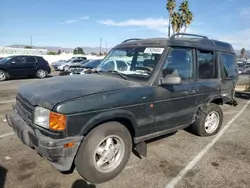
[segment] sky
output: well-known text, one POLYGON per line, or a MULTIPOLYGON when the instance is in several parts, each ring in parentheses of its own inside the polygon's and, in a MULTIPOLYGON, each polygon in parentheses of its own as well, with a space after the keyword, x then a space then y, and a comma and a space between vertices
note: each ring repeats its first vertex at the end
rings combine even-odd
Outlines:
MULTIPOLYGON (((32 35, 32 42, 34 46, 49 46, 68 47, 73 48, 79 46, 83 46, 96 47, 100 46, 100 37, 102 40, 102 46, 105 47, 107 42, 107 47, 112 47, 124 40, 130 38, 167 37, 168 25, 168 13, 166 9, 166 0, 100 0, 4 0, 0 0, 0 46, 4 46, 14 44, 21 44, 30 45, 32 35)), ((211 38, 229 42, 237 49, 245 48, 250 50, 250 0, 189 0, 190 9, 194 15, 194 20, 186 32, 205 35, 211 38)), ((182 0, 177 0, 178 6, 182 0)))

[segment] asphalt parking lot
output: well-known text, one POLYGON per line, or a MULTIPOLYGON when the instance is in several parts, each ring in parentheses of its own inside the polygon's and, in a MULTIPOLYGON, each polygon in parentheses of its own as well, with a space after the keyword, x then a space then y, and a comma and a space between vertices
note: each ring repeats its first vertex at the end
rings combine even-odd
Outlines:
POLYGON ((236 98, 239 104, 237 107, 224 106, 224 120, 223 127, 220 133, 214 137, 202 138, 196 136, 186 131, 180 131, 171 136, 159 139, 148 143, 148 154, 147 158, 138 159, 133 153, 127 166, 119 176, 113 180, 104 184, 98 185, 92 185, 86 184, 76 172, 69 174, 63 174, 54 169, 47 160, 40 157, 36 152, 22 144, 12 132, 5 119, 5 114, 11 110, 11 104, 14 100, 17 88, 20 84, 33 81, 36 79, 22 79, 18 80, 12 80, 0 83, 0 188, 4 184, 4 188, 119 188, 132 188, 136 187, 151 188, 165 188, 169 187, 186 188, 197 188, 201 187, 212 188, 238 188, 250 188, 250 118, 249 114, 250 110, 249 100, 240 98, 236 98))

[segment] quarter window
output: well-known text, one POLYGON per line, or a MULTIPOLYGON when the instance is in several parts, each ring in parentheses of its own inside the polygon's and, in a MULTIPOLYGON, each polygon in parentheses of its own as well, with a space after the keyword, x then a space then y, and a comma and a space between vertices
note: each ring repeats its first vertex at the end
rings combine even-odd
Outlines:
POLYGON ((219 55, 222 70, 221 73, 222 71, 222 76, 226 78, 231 78, 236 77, 238 76, 238 72, 237 68, 236 59, 235 55, 231 54, 221 53, 220 56, 219 55))
POLYGON ((28 63, 32 63, 36 62, 36 59, 33 57, 26 57, 26 62, 28 63))
POLYGON ((197 50, 197 61, 198 75, 198 79, 212 79, 217 77, 216 65, 215 56, 213 51, 201 50, 197 50))
POLYGON ((163 77, 165 77, 168 75, 173 75, 180 76, 182 80, 189 80, 193 79, 193 60, 192 49, 188 48, 171 48, 167 58, 163 67, 163 77))

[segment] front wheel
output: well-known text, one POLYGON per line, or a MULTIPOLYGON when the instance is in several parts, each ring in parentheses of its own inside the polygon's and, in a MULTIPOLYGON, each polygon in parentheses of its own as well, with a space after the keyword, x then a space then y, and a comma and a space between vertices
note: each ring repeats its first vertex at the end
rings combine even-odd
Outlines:
POLYGON ((117 122, 109 122, 98 126, 89 132, 81 144, 78 152, 75 159, 75 165, 77 170, 82 177, 86 180, 92 183, 102 183, 110 180, 116 177, 123 170, 127 163, 129 159, 132 149, 132 139, 130 133, 126 127, 121 124, 117 122))
POLYGON ((221 108, 219 105, 212 103, 210 103, 210 104, 199 111, 197 115, 196 120, 191 126, 192 131, 197 135, 200 136, 210 136, 214 135, 218 133, 222 125, 223 119, 223 113, 221 108))

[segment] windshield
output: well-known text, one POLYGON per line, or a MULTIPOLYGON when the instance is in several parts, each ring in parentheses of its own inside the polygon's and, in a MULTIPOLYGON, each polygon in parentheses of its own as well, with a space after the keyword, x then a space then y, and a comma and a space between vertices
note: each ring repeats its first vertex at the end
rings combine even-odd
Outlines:
POLYGON ((9 61, 12 57, 7 57, 0 59, 0 64, 3 64, 9 61))
POLYGON ((101 62, 101 60, 90 60, 81 67, 87 67, 96 68, 101 62))
POLYGON ((70 59, 66 61, 63 63, 68 63, 72 61, 72 59, 70 59))
POLYGON ((131 47, 127 48, 116 48, 112 49, 108 55, 103 59, 101 64, 97 67, 97 71, 102 72, 106 72, 110 71, 119 72, 126 75, 127 77, 140 78, 146 79, 146 80, 150 78, 165 48, 143 47, 131 47))

